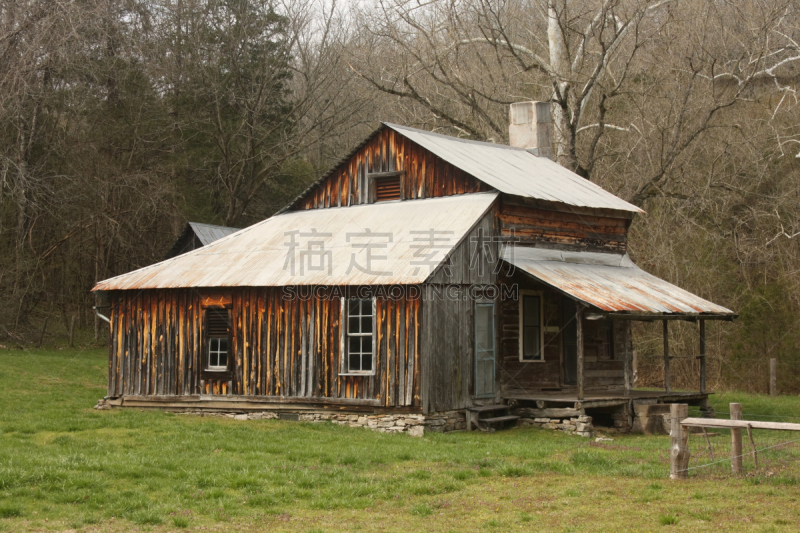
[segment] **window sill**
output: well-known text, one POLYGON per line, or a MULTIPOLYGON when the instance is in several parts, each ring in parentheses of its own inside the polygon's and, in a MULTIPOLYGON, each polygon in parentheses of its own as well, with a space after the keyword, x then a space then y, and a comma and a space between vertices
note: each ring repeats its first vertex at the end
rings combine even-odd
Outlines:
POLYGON ((363 377, 376 376, 375 372, 341 372, 337 375, 342 376, 350 376, 363 377))
POLYGON ((519 362, 524 363, 545 363, 546 361, 544 359, 532 360, 519 359, 519 362))
POLYGON ((226 368, 206 368, 202 371, 210 373, 226 373, 230 372, 230 370, 226 368))

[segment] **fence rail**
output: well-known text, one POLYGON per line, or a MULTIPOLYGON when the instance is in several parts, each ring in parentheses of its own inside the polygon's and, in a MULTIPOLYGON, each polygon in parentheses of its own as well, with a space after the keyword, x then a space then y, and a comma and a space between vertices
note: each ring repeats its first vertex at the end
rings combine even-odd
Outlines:
POLYGON ((747 455, 751 455, 758 468, 758 452, 800 441, 800 439, 792 440, 757 450, 753 435, 753 430, 796 431, 800 431, 800 423, 791 423, 741 419, 741 404, 733 403, 729 405, 731 419, 726 420, 722 419, 692 418, 688 417, 688 404, 672 404, 670 410, 671 421, 670 472, 670 479, 683 479, 688 478, 690 453, 688 444, 689 438, 689 428, 702 428, 708 447, 711 456, 712 462, 695 468, 716 464, 727 460, 716 461, 706 429, 731 429, 731 439, 730 457, 732 473, 737 474, 742 473, 742 458, 747 455), (750 443, 751 450, 746 453, 742 452, 742 429, 747 431, 750 443))

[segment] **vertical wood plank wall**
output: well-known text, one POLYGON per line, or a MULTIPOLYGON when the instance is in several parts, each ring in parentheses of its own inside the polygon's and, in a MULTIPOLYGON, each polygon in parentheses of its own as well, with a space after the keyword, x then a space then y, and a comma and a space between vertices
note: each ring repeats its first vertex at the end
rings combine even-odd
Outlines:
POLYGON ((446 285, 426 285, 425 305, 423 311, 423 341, 426 348, 423 361, 423 412, 427 413, 465 408, 471 404, 471 394, 473 390, 474 346, 474 300, 462 297, 468 286, 446 285))
MULTIPOLYGON (((374 376, 340 376, 340 298, 286 299, 281 288, 241 288, 231 290, 231 344, 232 395, 321 398, 378 399, 382 406, 420 406, 421 304, 419 299, 377 299, 377 338, 376 371, 374 376)), ((205 361, 203 338, 204 325, 201 292, 193 290, 146 290, 142 291, 118 291, 112 295, 108 396, 144 395, 227 394, 227 380, 206 379, 204 390, 200 388, 201 371, 205 361)))
POLYGON ((405 171, 402 196, 406 199, 427 198, 493 190, 470 175, 448 163, 388 128, 381 128, 345 162, 336 168, 322 181, 306 194, 293 208, 298 209, 307 209, 345 206, 369 203, 367 192, 368 180, 367 174, 376 172, 405 171))

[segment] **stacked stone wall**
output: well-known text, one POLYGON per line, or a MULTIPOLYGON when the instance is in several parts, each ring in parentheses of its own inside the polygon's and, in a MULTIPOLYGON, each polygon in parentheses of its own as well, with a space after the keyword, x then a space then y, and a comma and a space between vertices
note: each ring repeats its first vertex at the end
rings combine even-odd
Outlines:
POLYGON ((556 430, 585 437, 590 437, 594 436, 594 429, 591 416, 582 415, 582 416, 566 418, 522 418, 518 421, 520 426, 533 426, 545 429, 556 430))

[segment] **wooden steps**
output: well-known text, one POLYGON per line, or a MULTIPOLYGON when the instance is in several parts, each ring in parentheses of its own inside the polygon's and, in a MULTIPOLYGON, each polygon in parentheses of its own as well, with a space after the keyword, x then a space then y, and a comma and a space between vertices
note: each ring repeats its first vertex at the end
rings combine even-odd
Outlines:
POLYGON ((468 408, 466 413, 467 425, 467 430, 471 431, 473 427, 485 431, 490 432, 515 426, 520 417, 508 414, 509 406, 500 404, 494 405, 476 406, 468 408), (494 415, 485 417, 481 415, 494 415))

